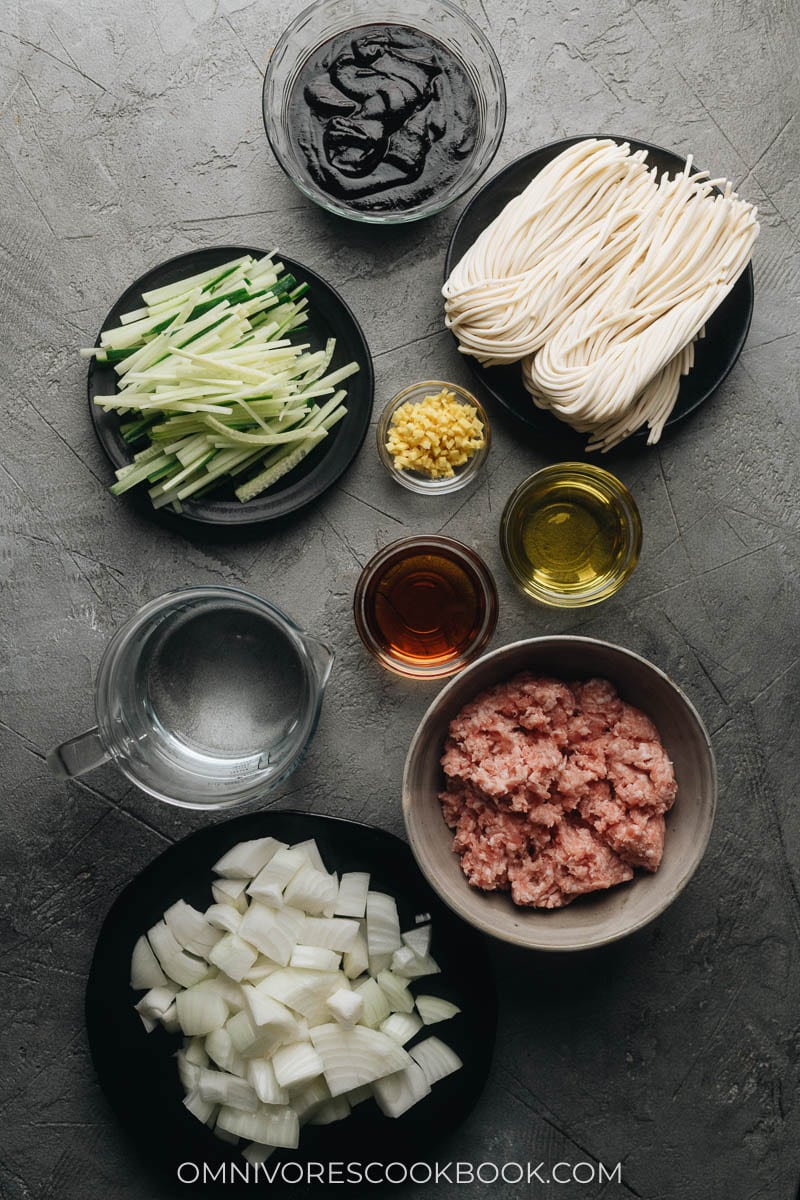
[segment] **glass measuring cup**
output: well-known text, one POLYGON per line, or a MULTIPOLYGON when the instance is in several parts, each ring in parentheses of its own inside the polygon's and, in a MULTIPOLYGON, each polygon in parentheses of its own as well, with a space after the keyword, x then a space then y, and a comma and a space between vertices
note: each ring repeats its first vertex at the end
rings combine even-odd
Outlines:
POLYGON ((333 660, 332 650, 303 631, 275 605, 246 591, 224 586, 201 586, 172 591, 149 602, 112 636, 99 665, 95 686, 96 727, 55 747, 46 758, 52 771, 62 779, 79 775, 112 760, 126 777, 149 794, 167 802, 191 808, 219 808, 247 801, 275 787, 298 766, 314 733, 333 660))

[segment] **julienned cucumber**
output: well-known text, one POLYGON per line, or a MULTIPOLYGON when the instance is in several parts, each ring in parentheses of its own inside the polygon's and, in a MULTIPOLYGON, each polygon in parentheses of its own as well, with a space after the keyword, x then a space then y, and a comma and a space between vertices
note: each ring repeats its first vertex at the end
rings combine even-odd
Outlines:
POLYGON ((257 261, 248 255, 142 295, 144 306, 121 316, 119 325, 102 333, 99 347, 82 350, 81 355, 112 364, 119 380, 115 395, 94 397, 95 405, 126 415, 120 427, 125 442, 141 446, 131 462, 118 470, 111 491, 117 495, 146 482, 153 505, 181 510, 181 502, 237 480, 235 495, 243 504, 268 489, 293 470, 346 414, 346 390, 337 387, 360 368, 355 361, 330 371, 336 340, 330 339, 324 350, 313 351, 295 335, 306 323, 307 285, 299 283, 272 254, 257 261))

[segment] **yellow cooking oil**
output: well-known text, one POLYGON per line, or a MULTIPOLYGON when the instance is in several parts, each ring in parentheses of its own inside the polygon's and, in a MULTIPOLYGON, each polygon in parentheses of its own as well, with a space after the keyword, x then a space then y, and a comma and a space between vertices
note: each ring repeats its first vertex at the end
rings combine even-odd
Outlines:
POLYGON ((641 524, 634 500, 621 482, 604 469, 581 463, 561 463, 536 473, 519 486, 508 502, 501 524, 501 545, 508 569, 520 587, 530 596, 548 605, 575 607, 595 603, 616 592, 635 567, 641 543, 641 524))

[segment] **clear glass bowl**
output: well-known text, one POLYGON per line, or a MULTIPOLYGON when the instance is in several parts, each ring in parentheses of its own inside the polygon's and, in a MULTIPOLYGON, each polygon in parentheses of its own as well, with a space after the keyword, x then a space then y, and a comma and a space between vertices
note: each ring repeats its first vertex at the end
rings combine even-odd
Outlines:
POLYGON ((489 452, 491 435, 487 413, 474 395, 459 385, 439 380, 420 381, 409 386, 397 394, 384 409, 377 424, 377 448, 380 459, 387 471, 396 481, 409 490, 421 494, 447 494, 457 491, 473 482, 479 473, 489 452), (415 404, 422 402, 426 397, 437 394, 444 389, 452 392, 458 402, 473 409, 479 417, 483 425, 485 441, 483 447, 475 452, 464 464, 454 467, 453 477, 432 478, 420 472, 398 468, 386 445, 389 428, 394 414, 401 405, 407 402, 415 404))
POLYGON ((381 550, 367 563, 357 583, 354 596, 354 616, 357 632, 367 650, 385 668, 403 676, 420 679, 436 679, 454 674, 483 653, 494 632, 498 613, 497 589, 490 570, 476 552, 459 541, 440 535, 421 535, 398 540, 381 550), (435 611, 425 596, 436 588, 435 611))
POLYGON ((636 503, 627 488, 613 474, 595 465, 582 462, 564 462, 541 469, 523 481, 508 499, 500 521, 500 547, 504 561, 514 582, 529 597, 549 607, 576 608, 596 604, 614 595, 631 575, 638 562, 642 541, 642 523, 636 503))
POLYGON ((269 143, 282 169, 304 194, 330 212, 356 221, 375 224, 399 224, 421 219, 442 211, 476 184, 493 160, 503 134, 506 115, 505 83, 495 51, 479 27, 451 0, 405 0, 401 6, 388 0, 321 0, 302 11, 286 29, 272 52, 265 75, 262 98, 263 119, 269 143), (401 25, 414 28, 437 39, 460 61, 472 85, 478 106, 478 130, 472 155, 465 159, 462 172, 440 191, 410 208, 380 211, 352 207, 320 188, 311 177, 290 133, 290 99, 295 84, 309 57, 331 38, 356 27, 373 24, 401 25))

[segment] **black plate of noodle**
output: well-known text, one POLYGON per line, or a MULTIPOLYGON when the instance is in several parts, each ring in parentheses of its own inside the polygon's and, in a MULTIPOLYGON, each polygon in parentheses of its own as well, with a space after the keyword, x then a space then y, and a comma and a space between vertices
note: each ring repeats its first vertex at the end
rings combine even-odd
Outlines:
MULTIPOLYGON (((514 160, 476 192, 458 220, 449 243, 445 265, 445 279, 487 225, 491 223, 510 200, 517 196, 547 164, 571 146, 587 138, 610 138, 618 143, 627 142, 633 151, 648 150, 648 164, 674 175, 685 169, 686 159, 666 149, 636 139, 610 134, 585 134, 550 143, 514 160)), ((706 335, 695 343, 695 362, 689 373, 681 379, 677 401, 666 425, 668 429, 690 414, 712 395, 731 371, 745 344, 753 313, 754 289, 752 265, 748 265, 731 291, 706 324, 706 335)), ((577 433, 550 413, 537 407, 523 385, 519 363, 486 367, 470 356, 466 356, 474 373, 496 402, 538 437, 557 443, 561 450, 581 454, 585 449, 586 435, 577 433)), ((631 435, 641 443, 647 436, 646 428, 631 435)))
MULTIPOLYGON (((237 499, 229 482, 206 496, 187 498, 179 515, 169 508, 153 509, 144 484, 125 493, 125 500, 133 503, 141 512, 183 532, 225 530, 226 534, 249 527, 256 530, 277 519, 285 518, 315 501, 339 479, 357 454, 364 441, 372 411, 374 376, 369 346, 356 317, 339 293, 314 271, 280 253, 280 259, 298 282, 308 284, 308 323, 291 335, 293 341, 309 343, 312 351, 323 348, 329 338, 337 339, 331 370, 357 360, 360 370, 347 380, 346 415, 323 441, 296 467, 265 492, 244 504, 237 499)), ((260 259, 268 252, 250 247, 224 245, 185 253, 153 267, 125 290, 108 314, 99 333, 119 324, 121 314, 141 306, 141 293, 173 283, 246 254, 260 259)), ((114 468, 125 467, 148 442, 127 444, 120 433, 120 414, 93 404, 94 395, 114 395, 118 378, 113 365, 92 359, 88 371, 88 402, 96 434, 114 468)))
POLYGON ((197 831, 163 852, 126 886, 110 908, 97 942, 86 990, 87 1033, 93 1064, 108 1102, 132 1142, 144 1168, 153 1173, 153 1196, 239 1196, 304 1194, 323 1188, 283 1188, 310 1164, 383 1164, 425 1161, 437 1145, 463 1122, 483 1091, 492 1060, 497 1020, 495 985, 484 938, 450 911, 425 881, 407 844, 387 831, 354 821, 293 811, 250 813, 197 831), (160 919, 165 909, 180 898, 204 911, 211 902, 212 865, 238 842, 270 836, 292 844, 314 837, 329 871, 369 871, 372 887, 395 897, 402 930, 413 928, 420 914, 429 914, 432 927, 431 951, 442 971, 415 982, 412 992, 437 995, 456 1003, 461 1011, 447 1022, 424 1027, 408 1044, 411 1048, 428 1035, 439 1036, 461 1057, 463 1067, 434 1085, 430 1094, 396 1120, 383 1116, 372 1098, 357 1106, 347 1119, 323 1126, 303 1125, 297 1150, 278 1150, 266 1165, 275 1183, 268 1188, 263 1172, 241 1173, 248 1165, 237 1147, 222 1141, 186 1111, 174 1055, 182 1042, 181 1034, 168 1035, 161 1026, 147 1035, 133 1006, 142 993, 129 987, 131 953, 138 937, 160 919), (203 1187, 203 1178, 227 1183, 223 1189, 203 1187), (197 1182, 192 1163, 202 1168, 197 1182), (179 1177, 180 1164, 189 1164, 179 1177))

